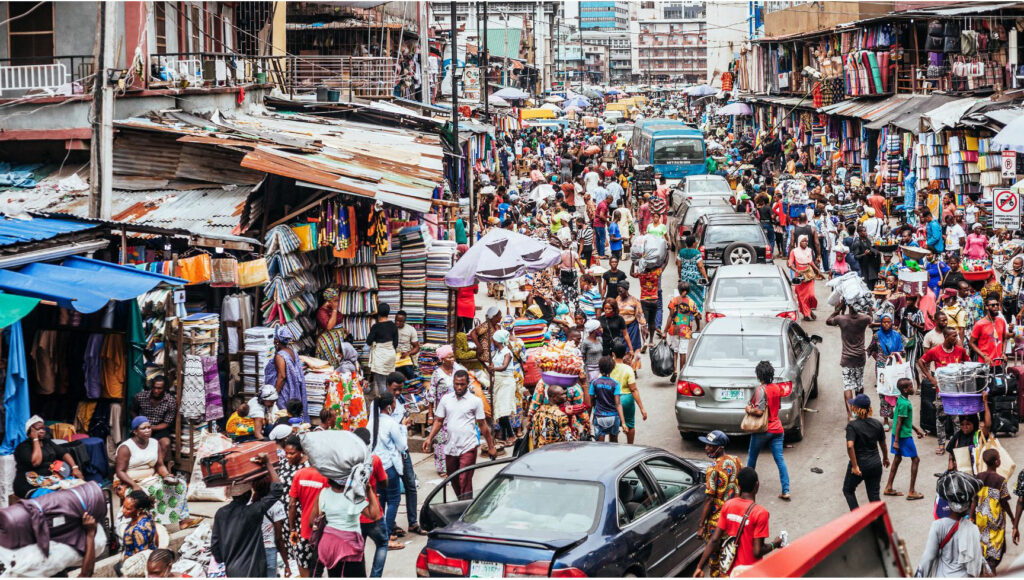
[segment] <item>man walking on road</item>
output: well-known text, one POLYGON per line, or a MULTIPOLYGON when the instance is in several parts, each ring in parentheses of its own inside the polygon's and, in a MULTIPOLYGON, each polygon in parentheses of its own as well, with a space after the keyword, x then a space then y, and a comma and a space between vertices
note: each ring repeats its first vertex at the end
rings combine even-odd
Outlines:
POLYGON ((845 403, 848 417, 852 417, 852 410, 850 406, 850 400, 855 396, 863 393, 864 366, 866 361, 864 341, 866 330, 871 322, 871 317, 859 312, 854 307, 849 307, 849 314, 841 314, 846 306, 845 301, 841 301, 833 313, 826 321, 826 325, 839 327, 842 345, 842 354, 840 360, 843 382, 845 403))
MULTIPOLYGON (((723 505, 729 500, 737 496, 740 492, 737 477, 743 466, 739 458, 725 453, 725 448, 729 442, 729 437, 717 429, 698 439, 705 447, 706 454, 714 463, 706 469, 706 496, 701 516, 699 532, 704 541, 709 543, 719 525, 719 518, 723 505)), ((716 551, 708 557, 713 570, 718 569, 718 553, 716 551)))
MULTIPOLYGON (((488 454, 492 460, 497 456, 492 433, 487 424, 482 401, 473 394, 468 393, 469 383, 468 371, 460 368, 453 376, 453 392, 444 395, 435 408, 435 418, 430 432, 422 447, 424 453, 431 453, 431 445, 443 425, 449 435, 449 440, 445 447, 446 472, 450 475, 462 468, 475 464, 480 444, 477 429, 482 434, 488 445, 488 454)), ((453 490, 460 500, 472 499, 472 470, 460 475, 451 481, 453 490)))

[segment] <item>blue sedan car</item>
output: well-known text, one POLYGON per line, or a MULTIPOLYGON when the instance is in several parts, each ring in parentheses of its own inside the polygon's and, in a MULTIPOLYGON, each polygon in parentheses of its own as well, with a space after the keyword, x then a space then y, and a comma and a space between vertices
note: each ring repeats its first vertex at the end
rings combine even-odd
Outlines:
POLYGON ((658 448, 588 442, 552 444, 518 458, 508 458, 467 467, 450 475, 423 503, 420 525, 429 532, 428 542, 417 559, 417 576, 446 577, 571 577, 674 576, 699 557, 704 545, 697 532, 704 498, 704 471, 707 464, 682 459, 658 448), (451 492, 447 482, 465 471, 501 467, 500 471, 472 498, 459 501, 451 492))

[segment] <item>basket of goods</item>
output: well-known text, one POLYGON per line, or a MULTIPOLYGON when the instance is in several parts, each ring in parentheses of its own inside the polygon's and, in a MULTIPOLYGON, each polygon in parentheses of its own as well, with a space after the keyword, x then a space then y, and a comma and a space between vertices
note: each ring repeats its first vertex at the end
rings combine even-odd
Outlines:
POLYGON ((873 248, 879 251, 887 253, 892 252, 899 246, 898 239, 893 236, 882 236, 873 241, 873 248))
POLYGON ((950 364, 935 371, 936 383, 943 404, 943 408, 949 415, 968 415, 984 411, 984 401, 981 393, 988 383, 989 368, 986 364, 972 362, 950 364))
POLYGON ((547 384, 570 386, 578 382, 583 370, 583 361, 582 354, 577 347, 571 344, 557 341, 552 341, 537 353, 536 360, 541 372, 541 378, 547 384))
POLYGON ((986 280, 992 276, 991 264, 988 260, 966 259, 962 261, 961 267, 964 279, 970 281, 981 281, 986 280))
POLYGON ((931 251, 926 248, 923 248, 904 245, 899 247, 903 255, 907 258, 919 261, 931 254, 931 251))

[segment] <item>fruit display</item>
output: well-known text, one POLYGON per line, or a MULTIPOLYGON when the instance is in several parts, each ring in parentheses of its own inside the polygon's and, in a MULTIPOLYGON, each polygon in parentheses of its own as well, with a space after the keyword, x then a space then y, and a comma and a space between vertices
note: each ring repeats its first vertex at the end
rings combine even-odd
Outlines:
POLYGON ((983 272, 991 269, 991 262, 986 259, 970 259, 964 258, 961 263, 961 268, 963 272, 983 272))
POLYGON ((583 362, 582 353, 574 344, 557 341, 550 341, 546 346, 538 350, 536 357, 538 365, 541 371, 559 373, 569 375, 580 375, 583 370, 583 362))

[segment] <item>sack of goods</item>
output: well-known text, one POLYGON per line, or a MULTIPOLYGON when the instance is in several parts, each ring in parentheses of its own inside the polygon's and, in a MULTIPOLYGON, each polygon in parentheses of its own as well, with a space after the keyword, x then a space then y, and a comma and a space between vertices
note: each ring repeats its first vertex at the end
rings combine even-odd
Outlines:
POLYGON ((200 459, 201 471, 205 487, 219 487, 252 482, 266 473, 266 467, 252 460, 265 452, 273 464, 278 466, 277 443, 270 441, 252 441, 233 446, 221 452, 211 454, 200 459))
POLYGON ((630 252, 631 259, 636 263, 637 269, 641 272, 645 272, 664 267, 668 259, 668 245, 666 240, 660 236, 646 234, 638 236, 631 241, 630 252))
POLYGON ((89 512, 98 522, 103 521, 106 505, 102 490, 98 484, 91 481, 78 486, 49 493, 33 499, 22 501, 0 510, 0 546, 12 550, 31 545, 38 545, 45 556, 49 556, 50 542, 56 542, 66 544, 84 552, 85 536, 81 523, 84 513, 89 512))
POLYGON ((900 284, 900 290, 908 295, 919 296, 923 296, 926 292, 929 277, 927 272, 922 270, 915 272, 908 269, 901 269, 898 273, 898 280, 900 284))
POLYGON ((860 275, 855 272, 849 272, 826 283, 826 285, 833 289, 833 293, 828 300, 830 304, 837 304, 840 298, 846 301, 846 303, 857 309, 861 312, 867 312, 870 308, 873 302, 872 295, 860 275))
POLYGON ((367 445, 354 433, 347 431, 330 430, 307 433, 301 436, 302 448, 306 452, 311 466, 315 467, 324 476, 334 481, 345 482, 361 466, 365 467, 370 457, 367 445))

